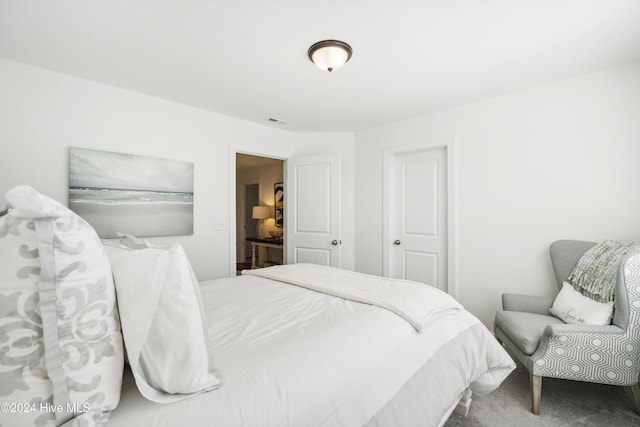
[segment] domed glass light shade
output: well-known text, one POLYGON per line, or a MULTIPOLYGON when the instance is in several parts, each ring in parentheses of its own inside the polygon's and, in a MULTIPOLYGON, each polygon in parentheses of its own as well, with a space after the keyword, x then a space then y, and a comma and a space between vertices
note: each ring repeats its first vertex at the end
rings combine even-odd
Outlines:
POLYGON ((324 71, 331 72, 340 68, 352 57, 352 50, 351 46, 344 42, 336 40, 325 40, 316 43, 311 46, 308 51, 308 55, 311 61, 320 69, 324 71))

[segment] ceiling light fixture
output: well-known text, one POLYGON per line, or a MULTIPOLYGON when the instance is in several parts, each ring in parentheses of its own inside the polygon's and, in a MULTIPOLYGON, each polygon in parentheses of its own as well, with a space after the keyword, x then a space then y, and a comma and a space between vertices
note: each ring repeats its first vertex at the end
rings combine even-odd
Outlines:
POLYGON ((324 40, 316 43, 311 46, 308 51, 309 58, 320 70, 331 72, 340 68, 352 57, 352 49, 350 45, 344 42, 336 40, 324 40))

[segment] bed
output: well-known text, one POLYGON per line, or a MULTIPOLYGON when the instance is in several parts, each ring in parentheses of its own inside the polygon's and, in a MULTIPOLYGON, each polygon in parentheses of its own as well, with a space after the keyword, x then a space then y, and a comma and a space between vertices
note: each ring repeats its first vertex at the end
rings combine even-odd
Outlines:
MULTIPOLYGON (((425 285, 384 279, 327 267, 296 265, 249 271, 241 276, 197 283, 180 244, 167 248, 121 242, 106 248, 81 219, 50 200, 25 190, 29 204, 13 194, 14 216, 27 219, 7 229, 12 212, 0 219, 0 252, 12 233, 3 234, 3 228, 14 231, 14 239, 37 238, 41 262, 33 257, 20 261, 41 267, 41 276, 30 284, 41 299, 41 312, 47 312, 45 294, 37 288, 46 282, 46 256, 54 256, 58 291, 57 307, 72 307, 87 320, 71 346, 66 344, 68 325, 56 329, 63 360, 52 363, 46 326, 42 366, 67 369, 59 385, 54 370, 45 378, 27 378, 29 364, 22 365, 23 376, 17 379, 15 360, 0 356, 0 373, 9 385, 5 400, 16 402, 66 403, 65 412, 48 408, 40 413, 0 414, 0 425, 133 426, 440 426, 457 407, 467 411, 473 393, 487 393, 497 388, 516 365, 484 325, 446 294, 425 285), (202 386, 187 392, 165 390, 150 378, 164 370, 171 378, 188 377, 199 362, 204 366, 202 386), (88 309, 80 309, 81 295, 107 295, 88 309), (43 215, 27 208, 35 200, 46 207, 43 215), (355 286, 329 290, 344 278, 355 286), (406 287, 408 297, 399 305, 393 301, 406 287), (86 277, 103 264, 100 280, 86 277), (142 359, 168 356, 159 366, 142 359), (49 254, 41 234, 48 235, 54 255, 49 254), (28 398, 26 393, 39 389, 43 398, 28 398), (101 335, 88 338, 87 327, 100 331, 101 335), (83 229, 82 245, 71 229, 83 229), (204 337, 199 345, 189 341, 199 333, 204 337), (128 354, 128 363, 124 363, 122 340, 128 354), (75 249, 63 254, 56 252, 66 246, 75 249), (93 247, 92 261, 82 258, 93 247), (413 292, 427 296, 422 300, 411 297, 413 292), (95 366, 107 363, 99 376, 95 366), (186 295, 194 295, 191 302, 181 299, 186 295), (380 283, 384 291, 371 292, 380 283), (110 289, 111 272, 116 284, 110 289), (38 222, 53 216, 44 226, 38 222), (87 343, 78 344, 78 335, 87 343), (69 269, 84 264, 89 267, 69 269)), ((11 334, 2 354, 25 351, 25 340, 11 334)), ((4 281, 0 294, 12 295, 4 281)), ((11 301, 0 298, 0 306, 11 301)), ((16 314, 3 306, 4 313, 16 314)))
POLYGON ((442 316, 421 333, 401 317, 385 309, 340 298, 262 277, 245 275, 240 277, 202 282, 201 289, 217 372, 222 384, 219 389, 169 405, 156 404, 144 399, 138 392, 131 375, 126 372, 120 404, 110 417, 109 426, 163 425, 278 426, 436 426, 444 423, 468 388, 482 394, 495 389, 515 366, 484 326, 473 316, 464 310, 442 316))

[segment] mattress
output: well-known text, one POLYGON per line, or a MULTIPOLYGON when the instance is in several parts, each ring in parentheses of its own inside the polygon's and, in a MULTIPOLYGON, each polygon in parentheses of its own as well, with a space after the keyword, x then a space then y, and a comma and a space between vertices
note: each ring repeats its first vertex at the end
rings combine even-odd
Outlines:
POLYGON ((172 404, 160 404, 145 400, 139 393, 130 372, 125 372, 121 401, 110 417, 109 426, 273 426, 438 426, 445 421, 465 388, 484 394, 496 388, 516 365, 479 320, 464 310, 441 317, 419 334, 406 320, 387 310, 255 276, 240 277, 201 282, 201 290, 213 352, 216 375, 223 383, 219 388, 172 404))

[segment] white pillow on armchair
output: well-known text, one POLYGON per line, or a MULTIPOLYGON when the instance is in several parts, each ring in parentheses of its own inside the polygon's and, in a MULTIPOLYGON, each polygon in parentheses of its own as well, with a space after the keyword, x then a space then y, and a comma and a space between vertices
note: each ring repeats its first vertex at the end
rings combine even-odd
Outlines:
POLYGON ((600 325, 606 325, 611 324, 614 306, 614 302, 602 303, 593 300, 577 292, 570 283, 564 282, 561 290, 549 311, 555 316, 569 324, 600 325))

